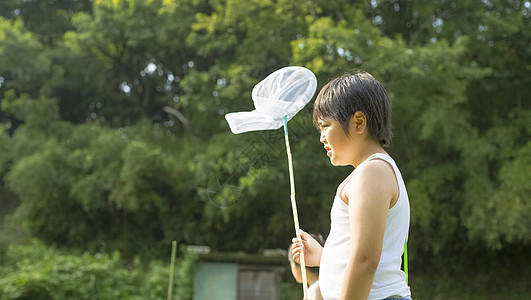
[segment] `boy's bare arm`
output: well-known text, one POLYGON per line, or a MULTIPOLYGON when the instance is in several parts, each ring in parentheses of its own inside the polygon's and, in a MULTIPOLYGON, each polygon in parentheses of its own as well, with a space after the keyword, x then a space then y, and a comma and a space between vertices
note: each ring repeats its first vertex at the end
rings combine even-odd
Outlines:
POLYGON ((382 160, 372 160, 360 166, 356 175, 347 186, 347 194, 349 203, 350 231, 350 256, 345 272, 341 295, 341 300, 367 299, 369 294, 380 259, 388 212, 390 205, 398 196, 398 187, 392 167, 382 160))

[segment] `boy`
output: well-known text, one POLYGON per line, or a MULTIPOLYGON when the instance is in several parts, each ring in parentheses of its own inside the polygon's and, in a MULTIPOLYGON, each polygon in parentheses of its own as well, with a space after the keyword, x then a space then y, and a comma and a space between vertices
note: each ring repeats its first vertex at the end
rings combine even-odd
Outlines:
POLYGON ((405 273, 400 269, 404 246, 408 235, 410 214, 407 192, 399 170, 393 160, 383 148, 389 146, 392 137, 391 124, 391 104, 387 93, 381 84, 366 72, 359 71, 354 74, 334 79, 322 88, 314 105, 314 123, 321 133, 320 139, 332 164, 336 166, 352 165, 355 169, 338 187, 331 211, 331 229, 323 249, 310 235, 302 232, 303 241, 299 242, 294 238, 292 251, 295 261, 299 261, 303 246, 307 266, 320 266, 319 282, 324 299, 410 299, 410 289, 406 283, 405 273))

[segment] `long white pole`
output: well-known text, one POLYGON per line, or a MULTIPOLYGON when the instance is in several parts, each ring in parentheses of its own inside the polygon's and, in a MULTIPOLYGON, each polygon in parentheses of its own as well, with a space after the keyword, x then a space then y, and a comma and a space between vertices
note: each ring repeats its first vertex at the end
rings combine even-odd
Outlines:
MULTIPOLYGON (((300 235, 300 230, 298 217, 297 208, 295 197, 295 188, 293 167, 292 158, 289 141, 287 123, 287 116, 284 116, 284 128, 285 136, 286 148, 288 159, 289 170, 290 176, 291 200, 293 216, 295 228, 296 236, 299 242, 302 242, 302 239, 300 235)), ((300 257, 301 275, 302 273, 304 300, 309 300, 308 291, 308 286, 306 274, 306 268, 304 256, 304 252, 302 250, 300 257)))

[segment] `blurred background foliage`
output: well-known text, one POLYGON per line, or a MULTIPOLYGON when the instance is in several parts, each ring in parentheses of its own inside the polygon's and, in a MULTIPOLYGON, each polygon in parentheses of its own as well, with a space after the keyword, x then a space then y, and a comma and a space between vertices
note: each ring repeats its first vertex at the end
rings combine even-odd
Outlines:
MULTIPOLYGON (((370 72, 387 87, 393 102, 394 140, 389 150, 400 166, 408 188, 412 210, 409 248, 411 283, 415 299, 516 299, 529 297, 531 222, 531 102, 528 95, 531 90, 531 1, 519 0, 448 1, 378 0, 366 1, 278 0, 227 1, 185 0, 85 0, 71 1, 3 0, 0 4, 0 206, 1 299, 84 299, 82 294, 98 293, 121 298, 153 298, 157 289, 164 296, 164 266, 155 260, 167 257, 169 243, 210 245, 214 250, 258 252, 266 248, 286 248, 293 234, 287 166, 282 131, 256 132, 233 136, 223 117, 225 113, 253 109, 250 95, 253 86, 274 70, 289 65, 302 65, 316 73, 320 87, 332 78, 360 67, 370 72), (81 277, 94 278, 92 286, 77 286, 81 277), (125 270, 137 270, 126 278, 125 270)), ((312 126, 310 105, 290 122, 300 224, 307 231, 328 234, 330 202, 338 184, 351 169, 331 167, 312 126)), ((181 289, 191 285, 183 275, 181 289)), ((190 291, 183 291, 182 299, 190 298, 190 291)))

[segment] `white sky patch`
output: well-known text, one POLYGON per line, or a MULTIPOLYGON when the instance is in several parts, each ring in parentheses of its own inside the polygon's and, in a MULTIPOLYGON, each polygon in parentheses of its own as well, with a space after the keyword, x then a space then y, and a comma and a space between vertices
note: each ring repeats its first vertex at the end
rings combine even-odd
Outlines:
POLYGON ((441 33, 444 22, 441 18, 437 18, 433 23, 432 21, 432 25, 435 29, 437 33, 441 33))
POLYGON ((131 93, 131 88, 128 84, 127 82, 122 82, 120 85, 120 90, 121 90, 128 95, 131 93))
POLYGON ((150 62, 146 67, 144 70, 145 72, 149 74, 153 74, 157 69, 157 67, 154 63, 150 62))

